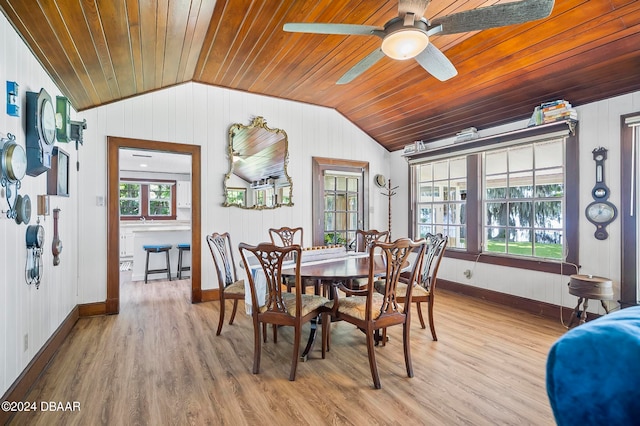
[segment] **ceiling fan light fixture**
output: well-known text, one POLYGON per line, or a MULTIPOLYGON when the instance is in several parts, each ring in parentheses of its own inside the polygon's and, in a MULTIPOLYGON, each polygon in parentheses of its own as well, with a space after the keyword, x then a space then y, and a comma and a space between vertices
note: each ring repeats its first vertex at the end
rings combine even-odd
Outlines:
POLYGON ((427 46, 429 42, 429 38, 425 31, 412 27, 410 28, 403 28, 388 34, 384 38, 382 42, 381 49, 385 55, 393 59, 400 60, 404 60, 413 58, 422 52, 427 46))

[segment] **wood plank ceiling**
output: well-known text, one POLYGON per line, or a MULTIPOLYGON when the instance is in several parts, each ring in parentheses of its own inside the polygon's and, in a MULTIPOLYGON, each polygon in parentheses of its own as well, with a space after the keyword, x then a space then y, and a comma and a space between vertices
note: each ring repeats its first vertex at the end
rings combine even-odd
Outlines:
MULTIPOLYGON (((369 0, 158 0, 0 0, 0 7, 62 91, 79 111, 189 81, 197 82, 334 108, 391 152, 417 140, 429 141, 450 136, 467 127, 485 128, 528 117, 537 103, 560 98, 569 99, 575 106, 640 89, 640 1, 625 0, 556 0, 551 16, 543 20, 479 32, 431 37, 431 42, 442 50, 457 68, 459 75, 442 83, 428 74, 414 61, 396 61, 384 58, 350 84, 337 86, 335 82, 358 61, 380 45, 377 37, 300 34, 282 31, 285 22, 322 22, 381 25, 397 15, 397 1, 369 0)), ((425 15, 430 18, 493 4, 496 0, 432 0, 425 15)), ((237 122, 245 122, 249 117, 237 117, 237 122)))

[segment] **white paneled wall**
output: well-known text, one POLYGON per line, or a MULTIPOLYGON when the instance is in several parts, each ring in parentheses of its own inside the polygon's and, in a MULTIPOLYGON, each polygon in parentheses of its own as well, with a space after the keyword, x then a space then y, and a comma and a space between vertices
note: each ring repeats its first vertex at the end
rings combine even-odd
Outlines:
MULTIPOLYGON (((579 119, 580 169, 580 210, 579 239, 580 273, 607 277, 613 281, 616 299, 618 297, 621 273, 621 227, 619 218, 608 227, 609 239, 601 241, 594 238, 595 227, 583 216, 584 209, 592 200, 591 191, 595 182, 595 165, 592 152, 597 147, 608 148, 608 158, 605 164, 605 180, 611 191, 610 201, 619 206, 621 201, 620 186, 620 115, 640 111, 640 91, 630 94, 577 107, 579 119)), ((448 280, 549 303, 573 308, 577 302, 577 298, 568 294, 567 284, 569 279, 556 274, 543 273, 459 260, 444 258, 439 271, 439 277, 448 280), (462 273, 466 268, 474 272, 469 280, 462 273)), ((405 161, 398 150, 391 155, 391 179, 407 189, 408 177, 405 161)), ((483 129, 481 135, 486 136, 526 127, 527 120, 491 129, 483 129)), ((393 229, 402 229, 406 234, 409 220, 407 212, 393 216, 393 229)), ((404 189, 399 195, 397 211, 401 211, 401 206, 408 204, 409 193, 404 189)), ((590 303, 589 311, 604 313, 599 303, 590 303)), ((444 145, 453 142, 453 138, 437 142, 444 145)), ((617 303, 611 302, 610 307, 616 307, 617 303)), ((577 248, 569 247, 571 251, 577 248)))
MULTIPOLYGON (((0 285, 0 394, 5 392, 70 312, 78 304, 78 254, 78 234, 76 225, 78 218, 78 175, 75 171, 76 157, 75 144, 56 143, 59 147, 70 154, 70 197, 50 196, 51 215, 40 220, 45 230, 42 279, 39 289, 26 284, 25 277, 26 256, 25 235, 27 226, 6 217, 8 207, 3 188, 0 203, 0 285), (59 233, 63 246, 60 265, 53 267, 51 247, 53 235, 53 210, 60 207, 59 233), (26 335, 27 350, 24 345, 26 335)), ((2 14, 0 14, 0 83, 2 104, 0 108, 0 134, 12 133, 19 144, 25 147, 26 91, 38 92, 44 87, 54 101, 61 93, 2 14), (6 115, 6 80, 19 83, 20 117, 6 115)), ((18 194, 29 196, 32 204, 31 224, 37 223, 37 195, 46 194, 46 172, 36 177, 25 176, 18 194)))
MULTIPOLYGON (((94 193, 106 196, 106 136, 115 136, 200 145, 202 150, 202 233, 230 231, 234 244, 243 242, 255 243, 268 239, 267 228, 283 226, 302 226, 308 231, 305 235, 305 244, 311 244, 311 180, 312 156, 318 156, 357 160, 362 160, 365 152, 372 173, 389 174, 388 158, 391 154, 334 110, 310 105, 193 83, 189 83, 86 111, 81 114, 87 121, 88 128, 85 132, 86 147, 80 153, 83 168, 80 191, 90 199, 80 205, 81 253, 91 253, 92 262, 81 262, 79 273, 81 283, 79 303, 104 301, 106 296, 106 206, 96 206, 94 193), (228 128, 234 123, 249 124, 254 116, 264 116, 269 127, 284 129, 288 134, 290 157, 287 171, 293 180, 293 207, 257 211, 223 207, 222 180, 228 169, 226 154, 228 128)), ((387 229, 386 198, 373 193, 371 197, 374 213, 370 218, 370 226, 387 229)), ((216 288, 209 250, 203 237, 202 258, 203 271, 202 289, 216 288)))

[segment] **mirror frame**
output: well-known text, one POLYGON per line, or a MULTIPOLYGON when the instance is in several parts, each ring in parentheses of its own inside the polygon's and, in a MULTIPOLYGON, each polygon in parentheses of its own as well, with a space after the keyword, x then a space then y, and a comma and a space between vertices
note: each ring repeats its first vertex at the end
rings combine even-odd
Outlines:
POLYGON ((248 210, 258 210, 273 209, 285 206, 293 206, 293 182, 287 170, 289 160, 288 141, 287 133, 282 129, 268 127, 265 119, 261 115, 253 118, 252 122, 248 125, 237 123, 231 125, 228 132, 227 156, 229 164, 229 168, 223 179, 223 194, 224 200, 222 205, 225 207, 235 207, 248 210), (242 206, 236 204, 228 203, 227 198, 228 190, 236 187, 231 187, 227 184, 233 173, 234 166, 233 156, 234 158, 233 138, 238 131, 247 130, 262 129, 270 133, 279 134, 283 135, 285 148, 283 163, 283 168, 284 176, 289 184, 290 192, 288 203, 281 203, 271 206, 262 205, 242 206))

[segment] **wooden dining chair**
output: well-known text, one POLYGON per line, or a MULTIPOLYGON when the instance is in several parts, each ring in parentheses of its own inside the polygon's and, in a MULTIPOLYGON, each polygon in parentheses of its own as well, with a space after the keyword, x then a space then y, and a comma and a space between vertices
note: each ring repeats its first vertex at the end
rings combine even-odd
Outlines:
MULTIPOLYGON (((421 307, 422 303, 428 303, 428 315, 430 328, 433 340, 437 341, 433 315, 434 300, 438 269, 448 242, 448 236, 444 236, 440 233, 436 234, 432 234, 428 233, 425 237, 427 243, 427 247, 424 254, 420 271, 415 278, 411 299, 416 305, 418 315, 422 329, 426 328, 421 307)), ((406 299, 406 295, 410 278, 406 275, 400 278, 400 282, 397 289, 397 300, 403 304, 406 299)))
POLYGON ((233 323, 237 310, 238 301, 244 304, 245 296, 245 284, 243 279, 238 279, 233 253, 230 236, 227 232, 220 234, 215 232, 206 237, 212 256, 218 279, 220 307, 219 321, 216 335, 220 335, 224 323, 226 300, 233 300, 233 308, 229 322, 230 326, 233 323))
MULTIPOLYGON (((279 246, 289 246, 297 244, 303 247, 303 227, 297 227, 293 228, 287 227, 283 227, 279 228, 270 228, 268 231, 272 244, 279 246)), ((319 295, 321 294, 321 283, 317 280, 303 280, 303 284, 302 289, 303 293, 306 293, 306 287, 314 287, 314 294, 319 295)), ((296 284, 285 279, 284 283, 287 287, 287 291, 290 292, 296 284)))
MULTIPOLYGON (((299 357, 302 326, 323 314, 325 318, 324 322, 328 322, 328 314, 332 302, 324 296, 303 294, 301 290, 300 267, 301 247, 297 245, 280 247, 270 243, 261 243, 256 246, 240 243, 239 250, 246 270, 250 270, 252 258, 257 260, 266 281, 267 294, 265 304, 261 306, 258 302, 256 286, 254 274, 248 274, 252 304, 252 315, 254 331, 254 352, 253 373, 258 374, 260 370, 261 348, 262 343, 261 334, 261 328, 266 343, 265 328, 260 325, 272 324, 274 333, 273 340, 277 343, 277 326, 294 326, 294 337, 292 361, 289 380, 294 381, 299 357), (293 257, 296 270, 296 275, 294 281, 295 293, 282 292, 282 278, 283 260, 293 257)), ((322 357, 325 358, 325 347, 323 343, 322 357)))
POLYGON ((291 227, 282 227, 280 228, 271 228, 268 230, 269 234, 272 244, 279 246, 284 246, 299 245, 303 248, 303 228, 301 227, 289 228, 291 227))
POLYGON ((387 242, 389 237, 389 231, 379 231, 375 229, 367 230, 362 230, 358 229, 356 232, 356 246, 355 250, 358 252, 364 252, 368 251, 372 244, 376 241, 382 241, 387 242))
MULTIPOLYGON (((356 232, 356 239, 355 252, 367 252, 375 241, 379 241, 388 242, 389 231, 379 231, 375 229, 367 230, 362 230, 358 229, 356 232)), ((352 289, 363 289, 367 284, 368 280, 366 278, 362 279, 352 279, 345 282, 345 287, 352 289)))
MULTIPOLYGON (((352 290, 342 285, 336 286, 346 295, 352 297, 341 297, 335 286, 332 287, 334 303, 331 313, 331 320, 342 320, 355 325, 365 334, 370 368, 375 389, 381 388, 374 347, 381 339, 379 330, 396 325, 403 325, 403 346, 406 370, 408 377, 413 377, 413 371, 410 352, 410 317, 411 285, 407 289, 405 303, 399 303, 396 297, 396 290, 402 272, 409 268, 409 276, 414 279, 419 270, 420 262, 426 248, 426 240, 413 241, 407 238, 402 238, 390 243, 377 241, 373 242, 369 254, 369 283, 364 290, 352 290), (374 275, 374 263, 377 253, 381 254, 386 267, 386 272, 380 279, 374 275), (413 251, 417 251, 417 257, 411 263, 410 256, 413 251)), ((323 322, 322 339, 323 349, 329 345, 331 321, 323 322)))

